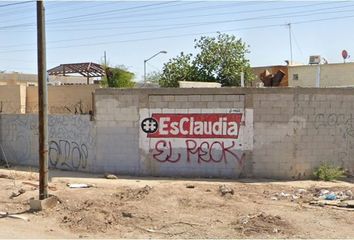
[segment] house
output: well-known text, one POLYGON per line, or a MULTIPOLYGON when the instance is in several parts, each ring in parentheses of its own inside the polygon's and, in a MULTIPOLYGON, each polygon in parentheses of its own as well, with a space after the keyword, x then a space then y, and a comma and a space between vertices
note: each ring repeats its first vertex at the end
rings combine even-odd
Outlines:
POLYGON ((293 66, 288 66, 288 79, 290 87, 354 87, 354 63, 335 63, 331 64, 320 64, 293 66))
POLYGON ((251 86, 254 87, 259 86, 263 82, 262 86, 271 87, 272 85, 267 84, 267 75, 274 75, 280 71, 284 73, 284 77, 276 87, 354 87, 354 63, 334 63, 320 62, 317 64, 310 64, 288 65, 280 65, 257 67, 251 68, 256 76, 256 80, 252 81, 251 86))

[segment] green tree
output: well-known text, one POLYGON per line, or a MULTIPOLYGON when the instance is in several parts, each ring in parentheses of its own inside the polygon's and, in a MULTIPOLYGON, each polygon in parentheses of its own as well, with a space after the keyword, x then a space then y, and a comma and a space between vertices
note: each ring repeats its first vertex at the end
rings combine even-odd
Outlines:
POLYGON ((150 83, 159 84, 159 82, 161 78, 162 73, 157 71, 153 71, 153 72, 148 73, 146 77, 146 82, 150 83))
POLYGON ((193 81, 195 70, 192 60, 192 54, 189 54, 185 55, 182 51, 179 56, 176 57, 171 59, 166 63, 164 65, 163 69, 159 83, 161 87, 178 87, 178 81, 193 81))
POLYGON ((241 40, 232 35, 224 34, 219 33, 217 37, 210 37, 202 36, 199 40, 195 39, 195 49, 199 50, 194 59, 192 54, 185 55, 183 52, 177 57, 164 64, 160 85, 163 87, 178 87, 178 81, 186 80, 191 81, 217 82, 222 84, 222 86, 240 86, 241 72, 244 72, 246 81, 251 81, 254 77, 249 62, 245 55, 249 53, 248 46, 241 40))
POLYGON ((134 82, 133 79, 135 75, 134 73, 128 71, 126 67, 124 66, 119 66, 112 68, 113 67, 104 66, 105 71, 106 75, 103 77, 101 82, 103 86, 113 87, 118 88, 130 88, 134 86, 134 82))

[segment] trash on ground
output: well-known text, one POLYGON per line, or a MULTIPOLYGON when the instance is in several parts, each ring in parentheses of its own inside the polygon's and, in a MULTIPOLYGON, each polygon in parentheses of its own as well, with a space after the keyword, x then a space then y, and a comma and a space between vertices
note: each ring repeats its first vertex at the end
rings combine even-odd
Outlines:
POLYGON ((15 219, 20 219, 25 221, 29 221, 28 217, 19 215, 20 214, 10 214, 7 212, 0 212, 0 218, 4 218, 7 217, 15 219))
POLYGON ((90 188, 94 186, 91 184, 83 184, 79 183, 69 184, 68 182, 67 186, 70 188, 90 188))
POLYGON ((188 184, 187 183, 186 188, 194 188, 196 187, 192 184, 188 184))
POLYGON ((128 218, 132 218, 133 217, 132 213, 128 212, 122 212, 122 216, 128 218))
POLYGON ((333 192, 325 195, 325 200, 336 200, 337 198, 336 194, 334 194, 333 192))
POLYGON ((229 187, 225 185, 220 185, 219 187, 219 191, 221 194, 223 196, 227 194, 231 194, 232 195, 234 194, 234 190, 229 187))
POLYGON ((27 191, 22 188, 21 188, 16 192, 12 192, 12 193, 9 198, 12 199, 21 195, 25 193, 27 191))
POLYGON ((118 179, 118 177, 116 175, 107 173, 104 175, 106 179, 118 179))

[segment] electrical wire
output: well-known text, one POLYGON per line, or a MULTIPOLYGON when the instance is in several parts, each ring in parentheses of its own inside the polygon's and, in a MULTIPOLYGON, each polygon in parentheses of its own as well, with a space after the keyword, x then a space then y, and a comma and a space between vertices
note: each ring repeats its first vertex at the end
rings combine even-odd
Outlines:
POLYGON ((0 5, 0 8, 5 7, 7 7, 17 5, 28 4, 26 3, 36 2, 32 0, 31 1, 19 2, 12 3, 0 5))

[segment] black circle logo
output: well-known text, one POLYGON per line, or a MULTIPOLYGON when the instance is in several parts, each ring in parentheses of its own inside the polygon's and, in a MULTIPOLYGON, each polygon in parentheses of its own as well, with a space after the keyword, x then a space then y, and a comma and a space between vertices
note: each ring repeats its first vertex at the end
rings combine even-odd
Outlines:
POLYGON ((141 123, 141 127, 144 132, 147 133, 153 133, 157 131, 158 129, 158 122, 153 118, 145 118, 141 123))

